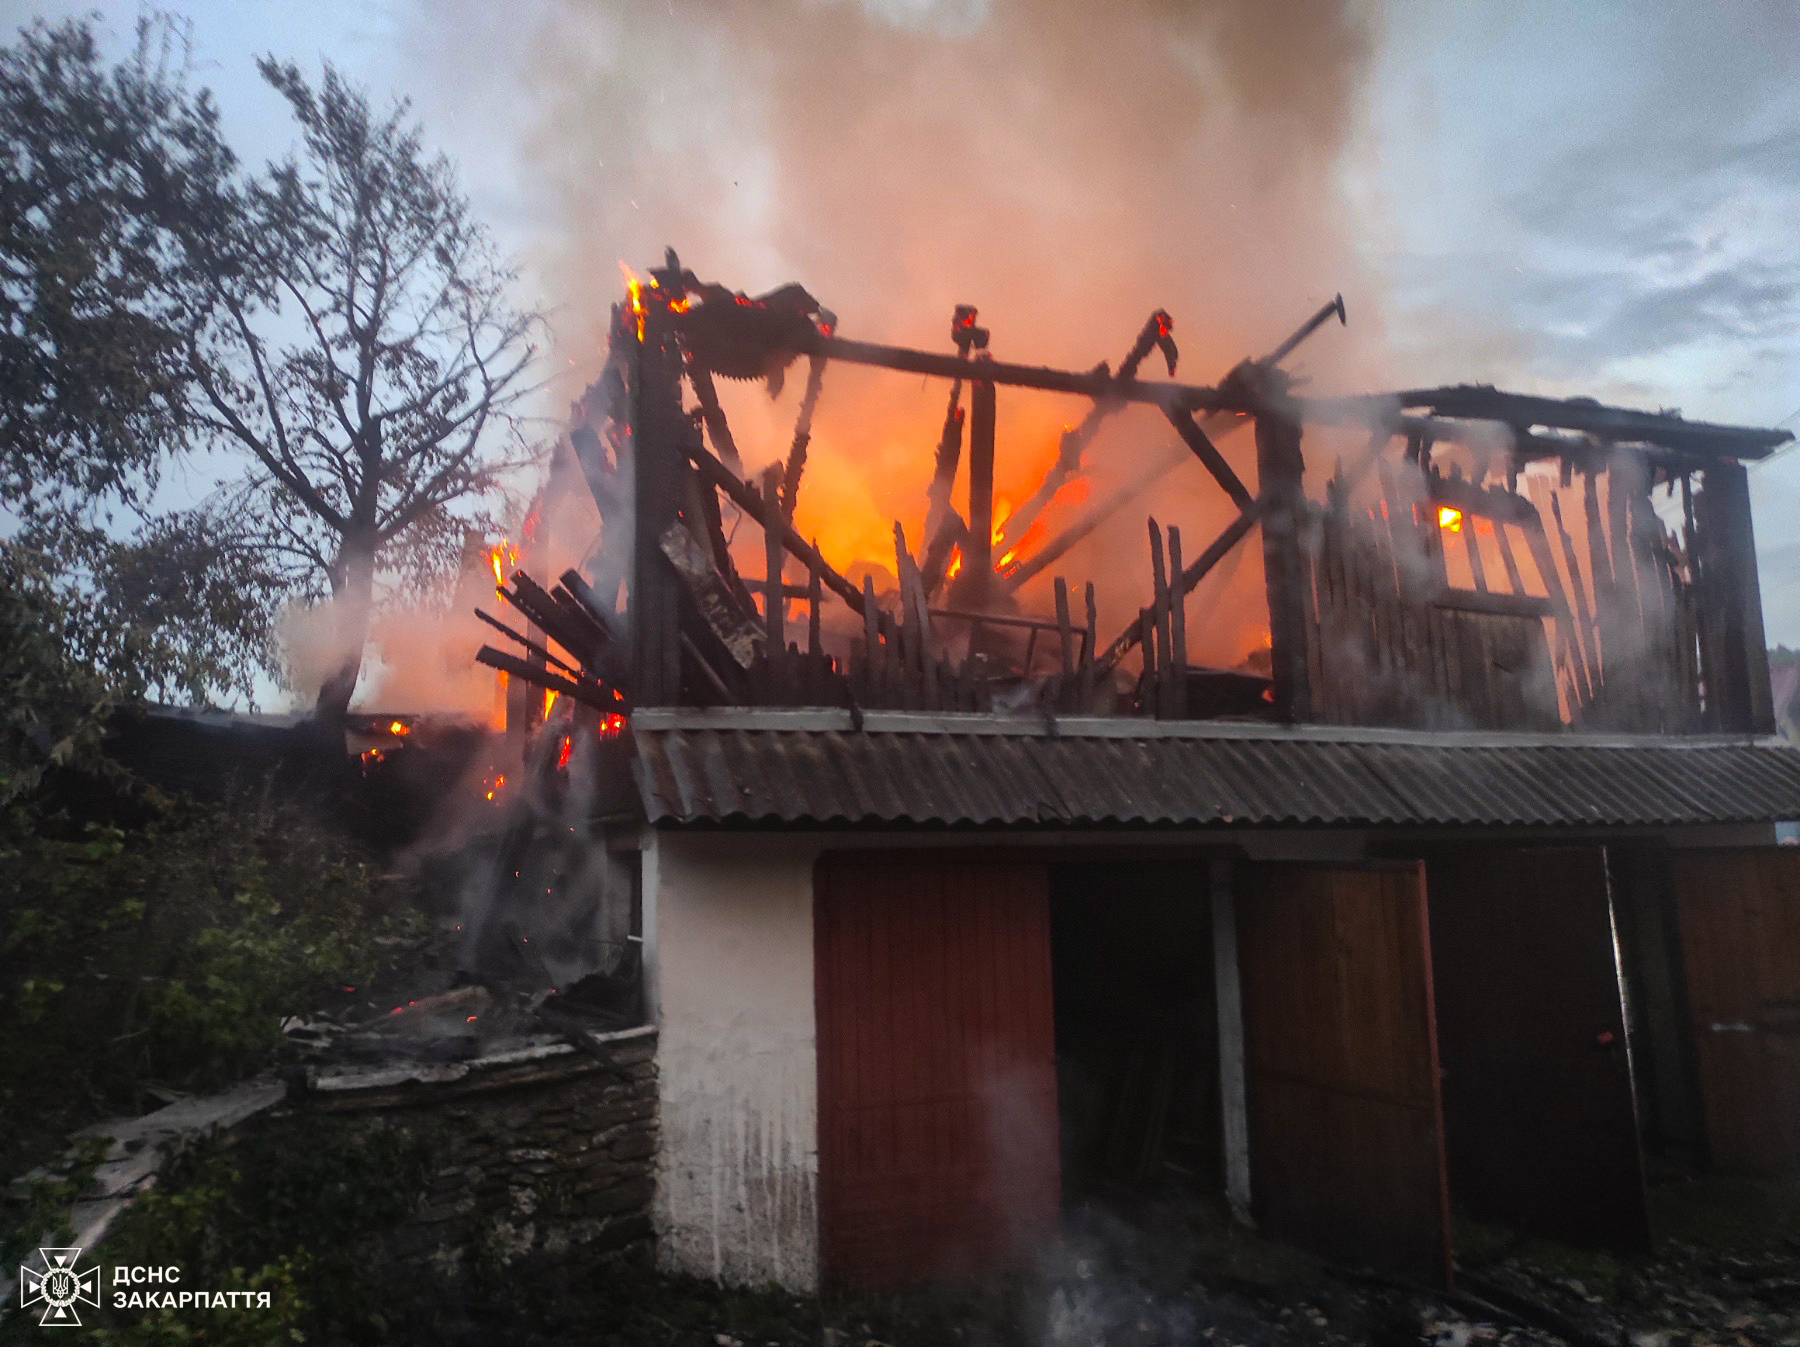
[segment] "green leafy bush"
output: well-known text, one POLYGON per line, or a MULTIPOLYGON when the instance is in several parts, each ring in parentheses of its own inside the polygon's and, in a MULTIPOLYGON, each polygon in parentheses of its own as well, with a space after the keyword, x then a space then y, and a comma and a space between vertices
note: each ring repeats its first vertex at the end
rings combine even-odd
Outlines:
POLYGON ((72 821, 21 806, 0 812, 0 1042, 0 1174, 18 1173, 73 1125, 113 1112, 138 1113, 154 1102, 144 1088, 149 1082, 184 1090, 207 1090, 256 1071, 279 1041, 281 1017, 314 1009, 336 985, 358 986, 393 963, 420 931, 421 919, 337 836, 293 811, 253 799, 222 806, 152 800, 146 822, 130 828, 72 821))

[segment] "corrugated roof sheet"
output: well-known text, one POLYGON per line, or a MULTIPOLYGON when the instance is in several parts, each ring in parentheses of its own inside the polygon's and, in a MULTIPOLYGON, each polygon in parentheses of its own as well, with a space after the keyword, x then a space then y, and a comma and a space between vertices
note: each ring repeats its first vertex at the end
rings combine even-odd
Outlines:
POLYGON ((635 774, 645 813, 652 823, 1101 826, 1214 825, 1439 825, 1650 826, 1800 819, 1800 749, 1765 741, 1441 734, 1261 725, 1163 724, 1127 721, 1008 722, 985 716, 869 715, 860 730, 838 712, 642 713, 635 717, 635 774))

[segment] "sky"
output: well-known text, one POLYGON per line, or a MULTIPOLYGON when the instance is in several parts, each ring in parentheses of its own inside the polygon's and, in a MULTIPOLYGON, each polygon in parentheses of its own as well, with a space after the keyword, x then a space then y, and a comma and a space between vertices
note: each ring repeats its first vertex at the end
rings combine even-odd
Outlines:
MULTIPOLYGON (((1395 387, 1461 381, 1679 410, 1692 418, 1800 428, 1800 80, 1800 25, 1786 0, 1725 0, 1704 4, 1546 0, 1394 0, 1378 7, 1346 4, 1359 13, 1369 44, 1325 109, 1343 125, 1327 159, 1306 169, 1331 178, 1324 208, 1356 283, 1348 340, 1381 347, 1380 371, 1395 387)), ((279 152, 289 140, 280 106, 253 71, 262 51, 311 65, 324 56, 379 94, 410 97, 431 141, 459 163, 478 210, 524 264, 522 290, 556 314, 562 361, 578 369, 604 303, 567 264, 574 200, 621 241, 605 265, 659 235, 653 182, 609 162, 604 141, 569 132, 569 117, 617 113, 594 92, 613 79, 651 103, 642 126, 683 115, 668 96, 718 125, 677 147, 740 146, 728 164, 708 166, 735 217, 764 228, 744 255, 779 281, 778 267, 810 253, 768 222, 793 223, 769 203, 770 161, 732 131, 758 112, 753 81, 810 79, 806 63, 735 52, 717 0, 515 0, 503 6, 467 2, 176 0, 167 7, 192 20, 198 78, 216 90, 231 138, 247 159, 279 152), (621 66, 653 60, 674 75, 622 83, 621 66)), ((1800 646, 1800 452, 1753 468, 1751 481, 1769 641, 1800 646)), ((978 40, 995 18, 990 0, 793 0, 783 11, 825 27, 861 6, 863 21, 953 42, 978 40)), ((1262 83, 1265 115, 1282 116, 1327 78, 1309 5, 1275 5, 1263 63, 1244 75, 1262 83)), ((0 0, 2 26, 92 10, 92 3, 0 0)), ((100 5, 103 24, 125 36, 138 7, 100 5)))

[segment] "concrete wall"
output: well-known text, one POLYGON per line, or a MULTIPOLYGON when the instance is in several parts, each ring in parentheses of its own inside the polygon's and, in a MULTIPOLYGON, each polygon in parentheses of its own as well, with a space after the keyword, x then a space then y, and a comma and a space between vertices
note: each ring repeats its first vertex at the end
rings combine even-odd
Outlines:
POLYGON ((661 1129, 655 1210, 659 1261, 668 1269, 742 1285, 774 1284, 802 1293, 817 1288, 817 1137, 812 872, 817 849, 803 840, 778 836, 662 833, 647 838, 644 862, 645 934, 653 970, 651 996, 660 1027, 659 1069, 661 1129))

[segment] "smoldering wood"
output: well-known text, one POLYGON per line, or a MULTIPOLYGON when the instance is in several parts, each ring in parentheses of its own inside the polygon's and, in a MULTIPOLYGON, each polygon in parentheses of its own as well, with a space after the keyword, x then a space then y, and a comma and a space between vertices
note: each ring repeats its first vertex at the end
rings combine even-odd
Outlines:
POLYGON ((763 648, 764 633, 758 631, 750 615, 739 606, 723 579, 712 567, 705 551, 684 524, 678 521, 667 528, 659 543, 662 552, 681 579, 697 613, 739 669, 748 671, 763 648))
POLYGON ((567 696, 593 708, 609 712, 618 710, 619 704, 607 689, 598 685, 576 681, 484 644, 476 653, 475 662, 507 674, 510 678, 567 696))
POLYGON ((704 364, 691 358, 686 363, 689 382, 693 389, 706 431, 715 453, 736 472, 742 472, 742 458, 719 400, 711 370, 704 364))
POLYGON ((815 356, 809 360, 808 377, 797 414, 795 426, 782 474, 781 489, 781 503, 784 516, 791 521, 795 512, 800 484, 804 472, 811 436, 812 422, 821 391, 826 364, 823 358, 815 356))
POLYGON ((946 578, 952 554, 967 541, 967 526, 953 510, 949 510, 927 545, 921 567, 921 576, 928 595, 935 595, 941 588, 946 578))
POLYGON ((474 611, 477 618, 518 644, 534 657, 577 678, 585 676, 584 670, 577 665, 564 661, 549 650, 477 606, 474 611))

